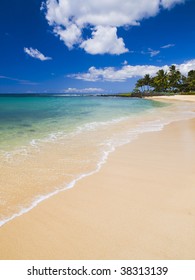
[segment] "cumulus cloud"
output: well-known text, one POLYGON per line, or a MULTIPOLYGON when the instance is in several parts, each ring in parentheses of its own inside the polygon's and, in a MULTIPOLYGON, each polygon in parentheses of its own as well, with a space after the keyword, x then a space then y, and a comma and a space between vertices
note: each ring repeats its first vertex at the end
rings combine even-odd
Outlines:
POLYGON ((24 48, 24 52, 33 58, 38 59, 42 61, 50 60, 52 59, 51 57, 47 57, 39 51, 36 49, 34 49, 30 47, 31 48, 24 48))
POLYGON ((79 43, 80 41, 81 43, 81 30, 74 24, 72 24, 65 29, 64 29, 59 26, 57 26, 54 28, 54 32, 59 35, 61 41, 65 42, 66 46, 70 49, 72 49, 74 45, 79 43))
POLYGON ((187 75, 188 72, 195 69, 195 59, 188 61, 181 64, 180 65, 176 64, 175 63, 176 68, 178 68, 180 72, 184 75, 187 75))
POLYGON ((117 32, 117 28, 131 26, 139 25, 141 20, 157 15, 161 9, 171 9, 174 5, 185 2, 185 0, 123 0, 121 3, 121 0, 100 0, 96 1, 92 0, 84 0, 78 4, 78 0, 47 0, 41 6, 41 10, 45 9, 47 22, 53 27, 54 32, 65 44, 70 49, 76 46, 78 46, 91 54, 102 54, 106 53, 111 54, 121 54, 128 51, 122 38, 118 38, 117 32), (88 30, 88 38, 85 38, 85 30, 88 30))
POLYGON ((62 91, 65 93, 100 93, 104 92, 104 89, 100 88, 82 88, 84 89, 76 88, 69 88, 62 91))
MULTIPOLYGON (((143 76, 146 74, 154 75, 160 68, 155 66, 149 65, 138 65, 136 66, 126 65, 119 69, 118 69, 111 67, 100 68, 98 69, 94 67, 90 67, 87 73, 82 73, 70 75, 68 76, 70 77, 82 80, 89 81, 93 82, 103 80, 101 81, 122 82, 127 80, 127 79, 139 76, 143 76)), ((168 65, 167 68, 168 70, 168 65)))
POLYGON ((115 54, 121 54, 127 52, 128 52, 128 50, 125 46, 123 39, 117 37, 117 28, 115 27, 110 27, 98 26, 93 30, 92 34, 92 38, 91 38, 87 40, 83 41, 80 47, 85 49, 86 52, 92 54, 102 54, 106 53, 115 54))
MULTIPOLYGON (((121 82, 123 82, 128 79, 136 77, 142 77, 147 74, 154 76, 158 70, 163 69, 168 72, 169 66, 167 65, 160 67, 152 65, 138 65, 134 66, 130 65, 126 65, 118 69, 111 67, 99 68, 99 69, 92 67, 89 68, 88 72, 69 75, 69 77, 81 80, 89 81, 93 82, 100 81, 121 82)), ((188 61, 181 64, 175 64, 176 68, 178 68, 182 74, 186 75, 189 71, 195 69, 195 59, 188 61)))

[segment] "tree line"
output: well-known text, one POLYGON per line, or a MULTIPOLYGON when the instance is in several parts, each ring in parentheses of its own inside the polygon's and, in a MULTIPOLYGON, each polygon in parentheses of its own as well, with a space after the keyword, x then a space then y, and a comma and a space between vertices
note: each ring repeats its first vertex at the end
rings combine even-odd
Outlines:
POLYGON ((168 71, 163 71, 165 70, 161 69, 153 77, 148 74, 147 74, 142 78, 137 81, 135 86, 134 93, 147 93, 156 92, 160 93, 161 92, 166 93, 170 92, 171 93, 177 93, 181 92, 186 93, 195 92, 195 70, 190 70, 186 76, 181 74, 181 73, 178 69, 177 70, 175 65, 171 65, 173 66, 170 66, 168 71))

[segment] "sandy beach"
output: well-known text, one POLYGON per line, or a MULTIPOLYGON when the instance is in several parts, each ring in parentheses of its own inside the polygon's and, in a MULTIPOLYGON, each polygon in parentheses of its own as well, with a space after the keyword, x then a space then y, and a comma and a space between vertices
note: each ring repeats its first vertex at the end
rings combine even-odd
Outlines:
POLYGON ((195 95, 175 95, 171 96, 161 96, 149 97, 149 99, 160 100, 169 100, 180 101, 184 101, 195 102, 195 95))
MULTIPOLYGON (((116 149, 110 156, 99 172, 80 180, 73 188, 58 194, 44 201, 29 212, 11 221, 0 228, 0 259, 142 259, 195 259, 195 207, 194 203, 195 191, 195 119, 170 123, 162 131, 145 133, 132 142, 116 149)), ((195 101, 194 97, 190 96, 188 101, 195 101)), ((172 99, 181 100, 179 96, 172 99)), ((183 100, 187 100, 185 95, 183 100)))

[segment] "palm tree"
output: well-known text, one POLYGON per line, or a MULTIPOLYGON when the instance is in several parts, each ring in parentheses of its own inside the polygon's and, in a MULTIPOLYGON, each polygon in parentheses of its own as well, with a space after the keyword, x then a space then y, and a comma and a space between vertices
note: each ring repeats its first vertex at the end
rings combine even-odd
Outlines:
POLYGON ((147 91, 149 91, 151 84, 151 78, 149 74, 146 74, 143 79, 144 86, 147 86, 147 91))
POLYGON ((179 87, 182 81, 182 77, 180 71, 176 69, 176 67, 177 66, 173 65, 169 67, 168 80, 168 86, 171 91, 178 91, 179 89, 179 87))
POLYGON ((168 73, 162 69, 159 70, 156 74, 156 76, 152 77, 148 74, 145 75, 144 78, 137 80, 136 85, 134 92, 139 93, 141 92, 141 98, 142 96, 143 91, 145 91, 146 86, 148 91, 150 87, 151 88, 152 88, 157 92, 166 92, 167 90, 168 89, 174 92, 180 91, 185 92, 190 92, 194 91, 195 93, 195 70, 193 70, 189 71, 187 77, 181 74, 179 70, 178 69, 177 70, 175 65, 173 65, 169 67, 169 71, 168 73))
POLYGON ((166 72, 162 69, 160 69, 157 73, 153 80, 154 84, 155 91, 162 92, 166 92, 168 87, 168 77, 167 72, 166 72))
POLYGON ((190 91, 195 91, 195 70, 192 70, 188 72, 188 75, 186 79, 187 85, 187 90, 190 91))
POLYGON ((188 91, 188 87, 187 78, 185 75, 181 75, 181 82, 178 87, 179 91, 183 92, 187 92, 188 91))
POLYGON ((145 91, 143 90, 144 84, 144 79, 139 79, 138 81, 137 79, 136 85, 136 89, 142 90, 141 91, 141 92, 145 91))

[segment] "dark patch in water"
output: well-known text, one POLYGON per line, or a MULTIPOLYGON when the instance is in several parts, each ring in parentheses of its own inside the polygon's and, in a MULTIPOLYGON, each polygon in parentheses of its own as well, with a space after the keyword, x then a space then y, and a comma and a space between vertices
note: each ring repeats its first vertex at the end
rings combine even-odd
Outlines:
POLYGON ((31 127, 31 125, 29 124, 21 124, 22 127, 31 127))
POLYGON ((20 135, 25 134, 25 132, 21 131, 19 131, 16 133, 20 135))
POLYGON ((86 111, 88 112, 80 112, 80 115, 88 115, 92 113, 91 111, 86 111))

